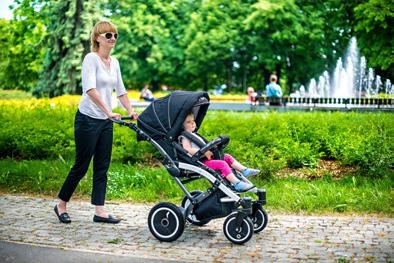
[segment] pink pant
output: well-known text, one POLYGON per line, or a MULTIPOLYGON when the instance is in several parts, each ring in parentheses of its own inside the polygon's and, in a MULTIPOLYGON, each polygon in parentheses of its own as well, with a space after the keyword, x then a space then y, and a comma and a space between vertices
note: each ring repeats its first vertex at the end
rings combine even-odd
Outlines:
POLYGON ((221 172, 221 176, 224 177, 228 176, 232 171, 230 167, 233 163, 236 160, 229 154, 224 154, 224 160, 207 160, 203 161, 204 164, 210 168, 214 170, 220 170, 221 172))

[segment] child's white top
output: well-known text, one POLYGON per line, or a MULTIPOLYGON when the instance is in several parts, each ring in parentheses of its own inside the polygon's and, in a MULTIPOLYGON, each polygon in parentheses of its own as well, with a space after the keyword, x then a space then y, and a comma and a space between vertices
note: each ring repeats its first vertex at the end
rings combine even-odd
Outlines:
MULTIPOLYGON (((185 139, 190 141, 191 143, 192 148, 200 149, 200 148, 197 144, 192 141, 191 141, 186 137, 182 135, 181 134, 178 138, 180 144, 182 144, 182 140, 185 139)), ((204 145, 206 144, 204 140, 198 135, 196 133, 192 132, 193 133, 189 133, 191 134, 196 138, 201 141, 204 145)))
POLYGON ((115 90, 117 97, 121 96, 127 93, 122 80, 119 63, 117 59, 111 56, 110 67, 108 68, 96 53, 91 52, 86 55, 82 64, 82 89, 83 91, 81 100, 78 107, 80 112, 93 118, 100 119, 106 119, 108 118, 104 112, 93 102, 87 93, 91 88, 96 88, 102 100, 109 110, 112 110, 111 98, 113 90, 115 90))

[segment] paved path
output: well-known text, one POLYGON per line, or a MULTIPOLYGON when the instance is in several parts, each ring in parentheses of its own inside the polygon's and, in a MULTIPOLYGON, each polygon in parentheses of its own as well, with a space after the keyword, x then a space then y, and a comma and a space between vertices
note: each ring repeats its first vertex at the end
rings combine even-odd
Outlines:
POLYGON ((1 195, 0 200, 0 241, 5 241, 85 251, 101 252, 125 256, 133 256, 137 258, 171 260, 186 262, 294 262, 302 261, 317 262, 355 261, 360 262, 394 262, 394 218, 358 217, 348 217, 306 216, 269 214, 270 220, 266 229, 259 234, 255 234, 250 241, 241 246, 230 243, 225 237, 222 231, 223 219, 215 220, 203 227, 187 226, 183 234, 177 241, 170 243, 161 243, 150 234, 147 224, 147 217, 150 205, 134 205, 109 203, 106 207, 116 215, 120 215, 124 219, 119 225, 111 225, 92 223, 93 207, 87 202, 74 201, 69 204, 69 212, 73 221, 70 225, 60 224, 53 211, 56 200, 5 195, 1 195))
POLYGON ((25 244, 10 242, 0 241, 0 262, 5 263, 60 263, 103 263, 101 262, 110 263, 173 263, 177 261, 166 261, 162 259, 154 259, 140 258, 128 255, 119 255, 111 253, 98 253, 93 251, 89 251, 72 249, 51 247, 40 245, 40 246, 29 244, 25 244))

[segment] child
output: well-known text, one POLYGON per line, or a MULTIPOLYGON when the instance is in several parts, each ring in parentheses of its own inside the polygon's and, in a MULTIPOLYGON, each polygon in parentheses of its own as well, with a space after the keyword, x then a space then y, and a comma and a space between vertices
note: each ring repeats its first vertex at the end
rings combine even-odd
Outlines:
MULTIPOLYGON (((223 177, 231 183, 237 191, 246 191, 254 187, 252 184, 239 180, 232 172, 230 166, 236 170, 242 173, 242 175, 246 177, 258 174, 260 171, 255 169, 251 169, 244 166, 237 161, 229 154, 224 154, 224 160, 216 160, 212 159, 213 154, 210 150, 205 153, 206 160, 203 161, 204 164, 214 170, 220 170, 223 177)), ((199 139, 204 142, 198 135, 194 133, 196 126, 193 113, 187 114, 187 116, 183 124, 184 130, 195 135, 199 139)), ((200 149, 197 145, 185 137, 181 135, 179 138, 180 142, 185 150, 192 155, 196 153, 200 149)))

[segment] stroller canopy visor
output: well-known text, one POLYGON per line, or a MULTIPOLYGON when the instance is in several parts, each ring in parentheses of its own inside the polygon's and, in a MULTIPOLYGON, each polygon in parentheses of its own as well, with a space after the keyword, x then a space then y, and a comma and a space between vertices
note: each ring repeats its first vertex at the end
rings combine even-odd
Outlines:
POLYGON ((159 139, 166 138, 170 140, 175 140, 183 130, 183 123, 188 113, 192 112, 194 114, 196 125, 196 131, 198 130, 206 114, 209 104, 209 97, 207 92, 176 91, 166 96, 158 99, 152 102, 139 116, 137 126, 154 139, 159 139))

